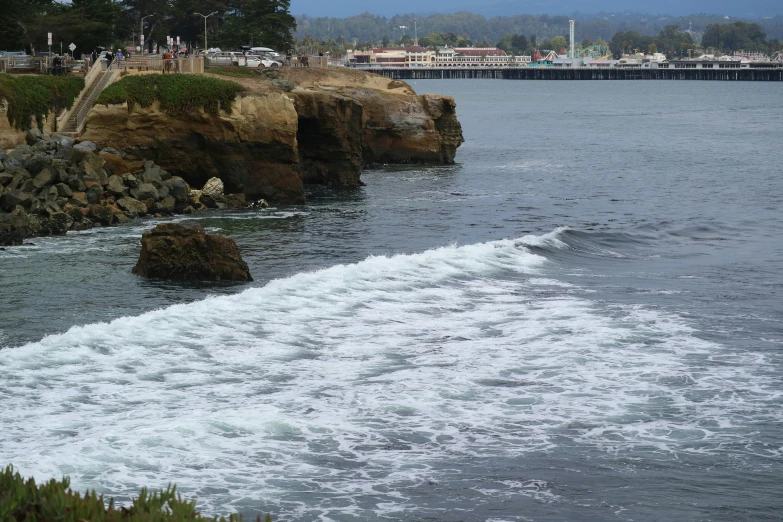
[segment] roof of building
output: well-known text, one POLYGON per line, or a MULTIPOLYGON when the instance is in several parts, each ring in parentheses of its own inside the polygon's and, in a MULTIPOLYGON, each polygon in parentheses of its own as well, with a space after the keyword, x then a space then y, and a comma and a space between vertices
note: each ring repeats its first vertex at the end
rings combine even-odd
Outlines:
POLYGON ((454 51, 460 54, 467 56, 507 56, 506 52, 500 49, 492 47, 494 48, 454 48, 454 51))
POLYGON ((421 46, 410 46, 406 47, 386 47, 374 48, 372 51, 376 53, 392 51, 402 51, 412 53, 418 53, 425 52, 429 50, 421 46))

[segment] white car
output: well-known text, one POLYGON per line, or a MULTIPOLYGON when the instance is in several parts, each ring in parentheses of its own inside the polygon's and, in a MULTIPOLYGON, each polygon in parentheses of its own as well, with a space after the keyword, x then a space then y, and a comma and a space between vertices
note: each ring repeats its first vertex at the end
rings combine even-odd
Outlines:
POLYGON ((251 55, 246 55, 246 59, 244 64, 240 63, 240 65, 244 65, 248 67, 256 67, 260 68, 273 67, 278 67, 282 66, 281 62, 267 58, 263 56, 251 55))
POLYGON ((208 54, 209 64, 213 66, 233 66, 244 65, 244 57, 241 53, 235 52, 230 52, 220 51, 222 52, 210 53, 208 54))

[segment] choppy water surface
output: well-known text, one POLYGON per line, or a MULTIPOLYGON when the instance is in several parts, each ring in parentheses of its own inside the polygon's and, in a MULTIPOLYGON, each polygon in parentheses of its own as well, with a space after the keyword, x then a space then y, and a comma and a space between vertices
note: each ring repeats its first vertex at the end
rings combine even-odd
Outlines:
POLYGON ((179 285, 141 280, 131 275, 142 233, 154 220, 33 241, 35 245, 0 252, 0 461, 39 478, 68 474, 77 489, 92 488, 123 499, 145 486, 160 487, 173 480, 208 513, 271 512, 276 520, 727 520, 777 520, 782 510, 780 479, 783 473, 783 235, 781 229, 783 112, 780 85, 694 82, 584 82, 418 81, 416 90, 454 95, 467 140, 455 166, 391 168, 364 173, 367 186, 357 191, 312 190, 308 206, 198 215, 200 224, 236 238, 257 281, 249 285, 179 285))

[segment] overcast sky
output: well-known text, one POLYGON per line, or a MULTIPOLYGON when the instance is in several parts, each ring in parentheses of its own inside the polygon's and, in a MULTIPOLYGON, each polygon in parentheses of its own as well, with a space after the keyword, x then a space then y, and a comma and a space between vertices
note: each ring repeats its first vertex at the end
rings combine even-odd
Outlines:
POLYGON ((482 2, 474 0, 397 0, 392 2, 359 0, 291 0, 291 12, 296 15, 344 17, 355 15, 365 12, 386 16, 397 14, 418 13, 416 14, 450 13, 458 11, 469 11, 489 16, 519 14, 570 14, 576 12, 590 13, 605 12, 625 12, 658 13, 679 16, 697 13, 721 14, 733 17, 759 17, 783 14, 783 0, 656 0, 650 1, 630 0, 486 0, 482 2))

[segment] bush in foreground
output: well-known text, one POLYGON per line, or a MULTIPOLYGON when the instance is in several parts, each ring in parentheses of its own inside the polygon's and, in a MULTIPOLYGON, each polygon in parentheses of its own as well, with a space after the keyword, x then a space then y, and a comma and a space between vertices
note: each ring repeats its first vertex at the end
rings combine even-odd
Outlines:
POLYGON ((231 114, 231 105, 237 94, 245 88, 234 82, 201 76, 181 74, 127 76, 107 87, 97 99, 96 104, 106 105, 127 103, 130 111, 136 104, 143 108, 151 106, 155 101, 159 102, 162 110, 171 114, 193 111, 203 107, 206 112, 216 114, 220 109, 231 114))
MULTIPOLYGON (((52 479, 46 483, 37 486, 33 478, 24 480, 19 473, 14 473, 12 466, 8 466, 4 471, 0 472, 0 521, 34 522, 47 522, 51 521, 66 522, 111 522, 115 521, 132 522, 142 522, 186 521, 190 522, 217 521, 217 517, 213 518, 202 517, 195 509, 195 502, 185 501, 176 493, 176 486, 170 486, 165 490, 150 495, 145 487, 130 507, 115 508, 113 498, 106 504, 103 497, 88 491, 83 496, 70 490, 69 479, 65 477, 59 481, 52 479)), ((241 515, 231 515, 228 519, 221 517, 220 522, 241 522, 241 515)), ((271 518, 268 514, 265 522, 271 522, 271 518)))
POLYGON ((84 87, 84 80, 78 77, 66 76, 23 76, 13 77, 7 74, 0 74, 0 99, 5 99, 8 105, 7 117, 10 124, 20 130, 26 130, 32 126, 32 118, 36 119, 38 127, 42 128, 44 119, 50 111, 55 113, 64 108, 71 108, 76 98, 84 87))

